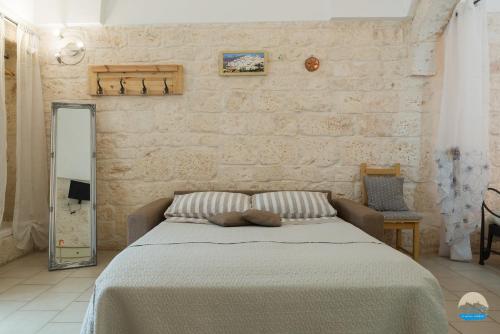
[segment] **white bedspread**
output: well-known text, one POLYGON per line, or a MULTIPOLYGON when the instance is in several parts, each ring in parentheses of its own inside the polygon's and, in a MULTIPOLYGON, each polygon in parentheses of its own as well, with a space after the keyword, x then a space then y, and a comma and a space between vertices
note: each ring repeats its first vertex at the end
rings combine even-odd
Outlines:
POLYGON ((435 278, 425 269, 406 256, 381 243, 355 227, 337 218, 301 224, 287 224, 278 228, 250 227, 225 228, 213 225, 163 222, 115 257, 96 281, 95 290, 82 327, 82 334, 154 334, 215 333, 220 334, 253 333, 329 333, 440 334, 448 332, 440 287, 435 278))

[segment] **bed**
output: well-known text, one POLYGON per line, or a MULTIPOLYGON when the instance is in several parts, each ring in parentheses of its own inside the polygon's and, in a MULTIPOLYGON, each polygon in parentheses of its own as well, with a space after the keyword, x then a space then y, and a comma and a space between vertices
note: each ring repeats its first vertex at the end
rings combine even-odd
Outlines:
MULTIPOLYGON (((251 333, 404 333, 427 334, 448 332, 441 290, 436 279, 423 267, 342 218, 349 217, 358 223, 374 212, 349 201, 334 204, 340 213, 335 217, 287 220, 279 229, 254 226, 226 228, 210 224, 197 224, 165 220, 134 241, 110 263, 97 280, 82 328, 82 334, 251 333)), ((142 228, 147 230, 154 219, 161 219, 160 209, 152 210, 163 205, 153 203, 135 218, 142 217, 142 228)), ((130 223, 137 223, 132 216, 130 223)))

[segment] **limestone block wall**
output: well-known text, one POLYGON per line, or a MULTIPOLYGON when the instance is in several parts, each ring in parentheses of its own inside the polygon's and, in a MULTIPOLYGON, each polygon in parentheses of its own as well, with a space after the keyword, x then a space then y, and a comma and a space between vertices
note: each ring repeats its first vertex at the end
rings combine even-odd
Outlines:
POLYGON ((497 188, 500 188, 500 13, 490 14, 489 19, 490 58, 491 63, 490 70, 490 78, 491 86, 490 97, 491 101, 490 105, 491 109, 490 120, 490 155, 492 167, 492 185, 497 188))
POLYGON ((406 180, 405 191, 409 206, 425 213, 422 229, 422 248, 428 252, 437 250, 439 218, 432 200, 432 151, 430 147, 430 127, 435 107, 435 87, 440 87, 433 79, 411 76, 408 51, 409 22, 376 20, 372 21, 330 21, 329 22, 214 24, 73 28, 68 32, 81 36, 88 49, 84 62, 76 66, 60 66, 54 59, 55 38, 49 29, 41 30, 43 91, 47 118, 47 133, 50 133, 50 103, 54 101, 89 102, 97 104, 97 211, 99 247, 119 249, 126 245, 126 216, 137 208, 159 197, 171 196, 175 189, 330 189, 338 196, 360 199, 359 163, 384 165, 401 162, 406 180), (89 97, 87 90, 87 65, 92 64, 121 64, 126 63, 183 63, 185 70, 185 93, 181 96, 155 97, 89 97), (263 49, 270 54, 269 75, 260 77, 222 77, 218 75, 218 57, 220 50, 263 49), (318 72, 308 73, 302 64, 311 54, 322 60, 318 72))

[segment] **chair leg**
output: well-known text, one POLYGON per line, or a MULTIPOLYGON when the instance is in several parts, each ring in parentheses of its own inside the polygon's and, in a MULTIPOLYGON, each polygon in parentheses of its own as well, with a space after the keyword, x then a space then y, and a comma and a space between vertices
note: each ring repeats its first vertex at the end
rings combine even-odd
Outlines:
POLYGON ((415 224, 413 228, 413 259, 418 262, 420 253, 420 237, 419 224, 415 224))
POLYGON ((495 230, 496 227, 494 225, 490 225, 488 228, 488 239, 486 249, 484 250, 483 259, 486 260, 490 257, 492 244, 493 237, 495 230))
POLYGON ((479 263, 480 265, 484 265, 484 263, 485 257, 484 259, 485 251, 484 247, 485 229, 485 218, 484 205, 484 201, 483 204, 481 208, 481 220, 480 239, 480 256, 479 263))
POLYGON ((401 249, 402 245, 402 230, 398 229, 396 231, 396 249, 399 250, 401 249))

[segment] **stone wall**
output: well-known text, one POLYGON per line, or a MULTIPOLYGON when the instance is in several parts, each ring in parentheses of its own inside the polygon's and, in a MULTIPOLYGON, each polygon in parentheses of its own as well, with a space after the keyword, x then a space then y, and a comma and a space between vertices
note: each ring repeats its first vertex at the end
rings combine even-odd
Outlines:
POLYGON ((126 243, 126 216, 137 208, 159 197, 171 196, 174 190, 191 189, 327 189, 339 196, 360 199, 359 163, 385 165, 400 162, 406 179, 405 190, 409 206, 423 212, 422 247, 425 252, 437 252, 439 220, 433 200, 432 167, 432 124, 438 104, 439 79, 411 76, 408 56, 409 22, 391 21, 353 21, 239 24, 213 24, 74 28, 67 32, 81 36, 88 48, 84 62, 76 66, 60 66, 54 60, 56 40, 50 30, 41 30, 43 89, 49 134, 50 103, 54 101, 97 103, 97 194, 98 244, 100 248, 123 248, 126 243), (87 68, 88 64, 120 64, 125 63, 183 63, 185 70, 185 93, 181 96, 155 97, 102 97, 94 99, 88 95, 87 68), (239 49, 265 49, 270 53, 269 75, 261 77, 220 77, 217 66, 219 51, 239 49), (302 64, 310 54, 321 58, 321 69, 309 74, 302 64))
MULTIPOLYGON (((491 86, 490 95, 491 100, 490 105, 490 159, 492 167, 491 174, 491 181, 490 185, 496 189, 500 189, 500 13, 489 13, 489 20, 490 62, 490 82, 491 86)), ((496 212, 500 212, 500 197, 490 192, 487 198, 490 207, 496 209, 496 212)), ((495 250, 500 250, 500 239, 495 246, 495 250)), ((475 241, 479 244, 479 239, 476 235, 475 241)))
POLYGON ((489 26, 490 48, 490 57, 491 65, 490 69, 491 79, 491 90, 490 97, 491 101, 490 128, 490 147, 491 161, 493 166, 492 173, 492 185, 497 188, 500 188, 500 13, 499 13, 489 15, 489 26))

